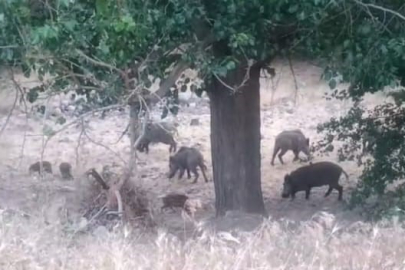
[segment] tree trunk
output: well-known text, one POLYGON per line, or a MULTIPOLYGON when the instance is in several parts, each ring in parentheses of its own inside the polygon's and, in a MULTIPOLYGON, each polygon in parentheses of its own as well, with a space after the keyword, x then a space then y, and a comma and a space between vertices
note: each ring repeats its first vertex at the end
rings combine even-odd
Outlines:
POLYGON ((261 165, 260 144, 261 140, 260 125, 260 66, 253 66, 250 70, 250 77, 243 87, 239 89, 237 93, 233 93, 224 83, 230 86, 240 85, 247 71, 246 65, 238 67, 234 72, 229 72, 223 83, 215 79, 209 85, 209 91, 211 114, 211 148, 216 201, 216 216, 223 216, 227 210, 237 210, 249 213, 256 213, 267 215, 264 205, 261 187, 261 165))

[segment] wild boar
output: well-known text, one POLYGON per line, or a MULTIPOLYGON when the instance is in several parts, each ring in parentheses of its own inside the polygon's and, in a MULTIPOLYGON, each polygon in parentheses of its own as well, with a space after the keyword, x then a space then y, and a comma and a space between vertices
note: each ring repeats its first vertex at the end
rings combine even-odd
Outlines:
POLYGON ((168 123, 162 122, 160 123, 148 123, 146 127, 145 133, 143 137, 138 145, 137 149, 138 151, 148 153, 149 149, 149 143, 162 143, 170 145, 169 152, 176 152, 176 143, 173 137, 172 133, 176 132, 176 128, 168 123))
POLYGON ((325 185, 330 186, 325 195, 325 197, 329 196, 333 189, 336 189, 339 193, 338 200, 342 200, 343 188, 339 183, 339 179, 342 173, 345 175, 346 179, 348 179, 348 174, 338 165, 334 163, 325 161, 310 164, 299 168, 290 173, 285 175, 283 189, 282 194, 282 198, 287 198, 291 196, 293 200, 295 197, 295 193, 299 191, 306 191, 305 198, 309 200, 310 191, 312 187, 319 187, 325 185))
POLYGON ((190 171, 191 170, 195 176, 193 183, 197 182, 199 175, 197 171, 197 167, 201 167, 200 168, 206 183, 208 180, 204 171, 208 169, 207 168, 204 163, 204 159, 202 155, 196 148, 190 147, 186 147, 182 146, 175 155, 170 157, 169 161, 169 165, 170 171, 168 177, 171 178, 175 175, 178 170, 180 170, 179 179, 183 177, 185 171, 187 171, 187 175, 189 180, 191 178, 190 171))
POLYGON ((295 156, 293 161, 299 160, 299 152, 302 152, 307 155, 308 158, 310 158, 309 145, 309 138, 305 137, 301 130, 296 129, 294 130, 287 130, 280 133, 276 136, 273 154, 271 163, 274 167, 274 160, 277 153, 281 150, 278 156, 281 163, 284 164, 282 158, 285 153, 289 150, 293 151, 295 156))
MULTIPOLYGON (((30 165, 29 170, 29 174, 32 174, 33 172, 37 172, 41 174, 41 162, 39 161, 30 165)), ((46 161, 42 161, 42 163, 43 171, 48 172, 46 173, 52 174, 52 166, 50 162, 46 161)))
POLYGON ((72 179, 73 179, 73 177, 71 173, 71 169, 72 167, 70 163, 66 162, 62 162, 61 164, 60 162, 59 168, 62 178, 67 180, 72 179))

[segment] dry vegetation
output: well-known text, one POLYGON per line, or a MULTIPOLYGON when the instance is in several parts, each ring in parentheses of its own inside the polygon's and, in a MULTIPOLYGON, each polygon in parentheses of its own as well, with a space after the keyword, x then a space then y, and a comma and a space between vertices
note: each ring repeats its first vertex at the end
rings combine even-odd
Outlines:
MULTIPOLYGON (((298 62, 294 66, 299 91, 296 97, 294 81, 287 63, 280 61, 275 65, 278 74, 274 80, 262 79, 262 185, 266 206, 271 218, 263 222, 259 217, 229 213, 226 217, 216 220, 212 218, 214 213, 213 182, 192 184, 190 180, 167 180, 169 145, 151 145, 149 154, 139 154, 137 188, 134 197, 142 195, 151 214, 148 221, 137 226, 122 225, 118 219, 105 225, 84 217, 91 204, 100 199, 101 186, 84 176, 87 169, 95 167, 100 173, 106 165, 110 168, 109 177, 113 180, 120 174, 129 154, 129 139, 125 136, 121 141, 117 141, 127 124, 127 112, 110 112, 104 120, 97 113, 84 121, 87 136, 83 136, 83 126, 79 123, 59 133, 49 141, 43 158, 52 162, 55 176, 48 176, 43 179, 28 175, 28 166, 40 158, 43 140, 42 131, 45 124, 57 130, 62 127, 51 117, 45 120, 33 113, 27 121, 23 113, 24 105, 17 106, 1 138, 0 147, 0 269, 9 269, 403 269, 405 229, 400 224, 393 222, 374 224, 364 223, 359 213, 347 211, 344 203, 339 203, 335 191, 327 198, 323 198, 324 189, 314 189, 310 201, 304 201, 304 194, 298 193, 295 201, 283 200, 280 195, 284 174, 300 166, 300 163, 292 163, 292 153, 285 155, 285 165, 269 166, 275 135, 284 129, 299 128, 314 142, 321 136, 316 133, 316 125, 334 116, 341 116, 350 106, 349 102, 327 101, 322 97, 328 86, 319 79, 320 70, 308 64, 298 62), (170 192, 183 192, 193 199, 197 207, 193 220, 180 210, 160 212, 161 197, 170 192), (73 166, 74 181, 62 181, 57 168, 61 161, 69 161, 73 166)), ((182 109, 177 120, 179 124, 178 146, 196 146, 203 153, 210 172, 211 166, 209 135, 209 109, 206 101, 200 100, 182 109), (200 125, 190 127, 190 120, 198 117, 200 125)), ((14 100, 12 83, 2 74, 0 98, 1 127, 5 124, 14 100)), ((355 163, 345 162, 340 165, 350 174, 350 180, 344 183, 344 199, 348 199, 351 189, 356 183, 360 170, 355 163)), ((366 99, 365 105, 372 105, 386 98, 378 94, 366 99)), ((338 161, 333 153, 330 157, 316 157, 317 160, 338 161)), ((26 87, 32 82, 18 76, 19 82, 26 87)), ((50 99, 50 105, 59 102, 50 99)), ((158 119, 159 111, 152 115, 158 119)), ((74 117, 67 117, 70 122, 74 117)))
POLYGON ((197 237, 190 238, 183 242, 177 238, 162 231, 151 235, 121 227, 112 232, 99 231, 96 235, 64 233, 59 226, 48 226, 44 227, 43 223, 18 217, 9 218, 2 212, 0 232, 0 261, 1 269, 165 269, 367 269, 403 269, 405 230, 399 224, 387 226, 357 223, 343 229, 336 224, 333 216, 322 212, 312 220, 294 226, 290 223, 281 221, 266 221, 255 232, 221 233, 215 234, 205 231, 197 237))

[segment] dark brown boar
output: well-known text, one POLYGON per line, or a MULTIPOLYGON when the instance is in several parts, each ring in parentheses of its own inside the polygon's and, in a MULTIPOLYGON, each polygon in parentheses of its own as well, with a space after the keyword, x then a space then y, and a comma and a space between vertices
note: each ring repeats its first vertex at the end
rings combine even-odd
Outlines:
MULTIPOLYGON (((30 165, 29 170, 29 174, 36 172, 40 173, 41 175, 41 162, 39 161, 30 165)), ((44 171, 48 173, 52 174, 52 166, 50 162, 46 161, 42 161, 43 172, 44 171)))
POLYGON ((186 147, 182 146, 175 155, 169 158, 169 165, 170 171, 168 177, 171 178, 175 175, 178 170, 180 170, 179 179, 183 177, 185 171, 187 171, 187 175, 189 180, 191 178, 190 171, 192 171, 195 176, 193 183, 197 182, 199 175, 196 167, 200 167, 201 171, 206 182, 208 182, 205 172, 207 168, 204 163, 204 159, 202 155, 196 148, 190 147, 186 147))
POLYGON ((73 179, 71 172, 72 167, 70 163, 66 162, 62 162, 61 164, 60 162, 59 168, 62 178, 68 180, 73 179))
POLYGON ((309 144, 309 138, 305 137, 301 130, 297 129, 294 130, 287 130, 280 133, 276 136, 271 165, 275 166, 274 165, 274 160, 277 153, 281 150, 278 156, 281 163, 284 164, 282 158, 285 153, 289 150, 293 151, 295 156, 293 161, 299 160, 299 153, 302 152, 310 159, 309 144))
POLYGON ((325 195, 325 197, 329 196, 333 189, 336 189, 339 193, 338 200, 342 200, 343 188, 339 183, 339 179, 342 173, 345 175, 346 179, 348 179, 348 174, 338 165, 334 163, 325 161, 326 162, 319 162, 304 166, 297 169, 289 174, 285 175, 283 188, 282 195, 283 198, 287 198, 291 196, 293 200, 295 197, 295 193, 299 191, 306 191, 305 199, 309 199, 310 191, 312 187, 318 187, 328 185, 329 187, 325 195))
POLYGON ((175 152, 177 146, 172 134, 172 133, 176 132, 176 128, 168 123, 162 122, 160 123, 148 123, 146 127, 145 133, 143 137, 139 143, 137 149, 138 151, 148 153, 149 151, 149 143, 162 143, 170 145, 169 152, 175 152))

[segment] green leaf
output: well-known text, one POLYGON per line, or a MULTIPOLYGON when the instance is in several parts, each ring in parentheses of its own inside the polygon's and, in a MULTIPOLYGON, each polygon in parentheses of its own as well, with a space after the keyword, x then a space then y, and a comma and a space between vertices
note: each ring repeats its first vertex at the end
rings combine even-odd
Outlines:
POLYGON ((66 7, 65 8, 69 6, 70 2, 69 0, 58 0, 60 6, 66 7))
POLYGON ((55 135, 55 131, 50 126, 45 124, 43 130, 43 134, 48 137, 50 137, 54 135, 55 135))
POLYGON ((343 46, 344 48, 348 48, 350 45, 350 40, 345 40, 343 44, 343 46))
POLYGON ((62 125, 66 123, 67 122, 66 118, 65 118, 62 116, 61 116, 57 118, 56 123, 62 125))
POLYGON ((383 44, 382 43, 380 50, 381 48, 381 52, 385 55, 389 52, 388 51, 387 47, 383 44))
POLYGON ((302 21, 303 20, 305 20, 306 16, 305 17, 305 12, 303 11, 299 13, 297 17, 298 19, 302 21))
POLYGON ((298 5, 293 5, 289 7, 288 12, 291 13, 296 13, 298 11, 299 7, 298 5))
POLYGON ((361 27, 360 28, 360 32, 365 35, 369 34, 371 31, 371 26, 368 24, 366 24, 361 27))
POLYGON ((96 0, 96 7, 97 13, 98 13, 105 16, 106 14, 107 16, 108 6, 108 1, 106 0, 96 0))
POLYGON ((68 20, 70 21, 65 21, 62 23, 66 29, 72 32, 74 31, 76 24, 77 26, 77 21, 73 20, 68 20))
POLYGON ((236 68, 236 65, 234 61, 229 61, 226 65, 227 70, 232 70, 236 68))

